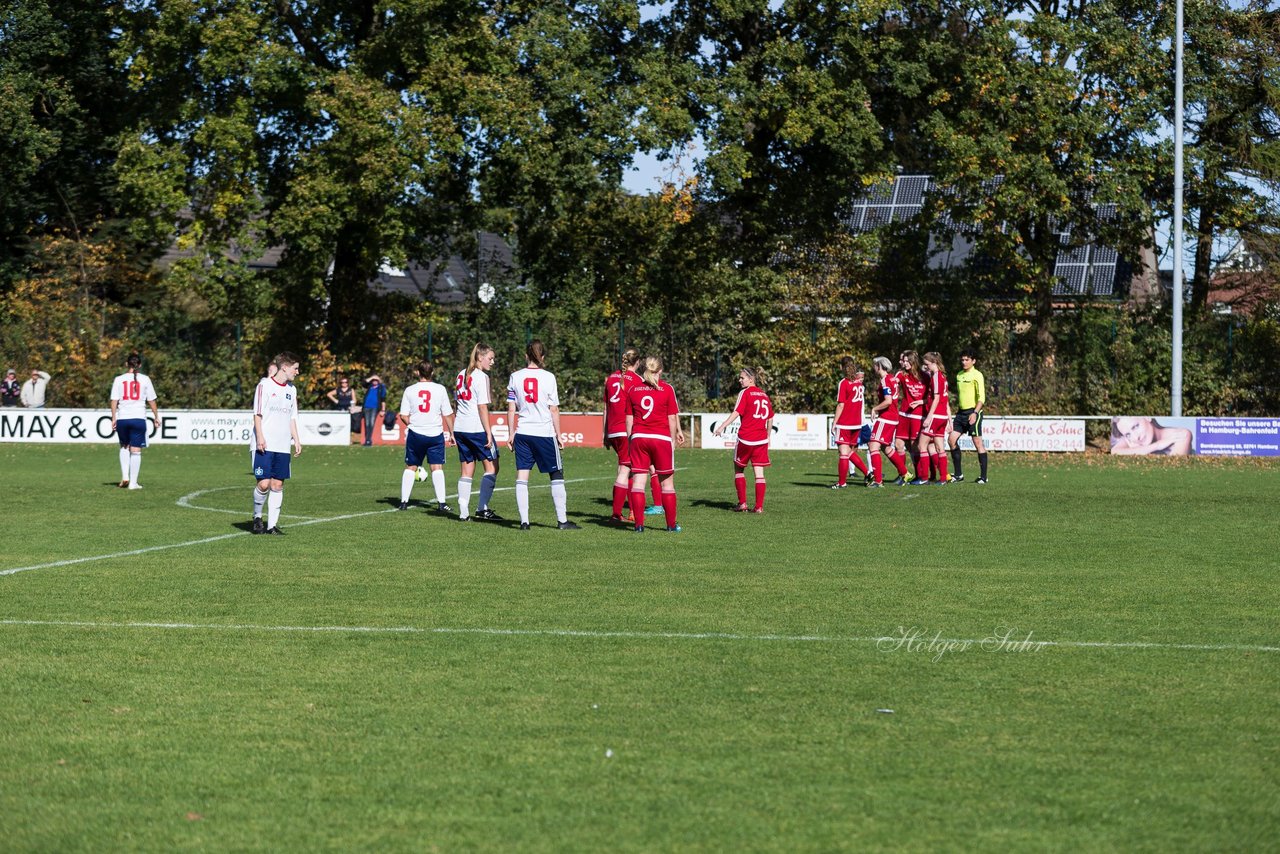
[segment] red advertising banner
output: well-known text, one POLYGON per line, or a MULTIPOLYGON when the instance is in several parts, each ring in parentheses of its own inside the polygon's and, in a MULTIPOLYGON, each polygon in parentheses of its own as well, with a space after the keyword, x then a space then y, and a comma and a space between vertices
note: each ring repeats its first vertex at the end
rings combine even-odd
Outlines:
MULTIPOLYGON (((561 444, 566 448, 577 446, 599 447, 603 445, 602 417, 597 415, 562 413, 560 417, 561 425, 561 444)), ((390 429, 385 428, 381 420, 374 427, 373 445, 403 445, 405 441, 403 425, 398 422, 390 429)), ((490 421, 495 440, 500 445, 505 445, 509 437, 506 412, 499 414, 491 414, 490 421)), ((362 437, 354 436, 353 441, 358 442, 362 441, 362 437)))

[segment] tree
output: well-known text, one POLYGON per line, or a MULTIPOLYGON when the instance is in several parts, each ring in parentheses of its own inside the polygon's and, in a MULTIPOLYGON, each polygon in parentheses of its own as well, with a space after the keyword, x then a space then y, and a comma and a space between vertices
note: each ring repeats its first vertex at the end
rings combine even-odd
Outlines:
POLYGON ((1188 233, 1194 237, 1195 251, 1191 295, 1192 310, 1205 309, 1213 271, 1218 261, 1213 251, 1224 234, 1234 234, 1249 243, 1266 240, 1280 229, 1280 12, 1257 0, 1237 9, 1223 0, 1211 0, 1190 5, 1187 29, 1187 154, 1190 167, 1187 178, 1188 233))
POLYGON ((1159 46, 1168 24, 1162 7, 1153 0, 1109 0, 1087 3, 1030 0, 1015 7, 979 0, 961 5, 965 12, 952 19, 946 35, 964 42, 964 61, 949 80, 937 80, 929 96, 934 107, 921 126, 928 146, 935 156, 933 175, 948 191, 935 200, 934 215, 947 211, 950 221, 969 228, 993 278, 1020 288, 1033 318, 1037 348, 1044 357, 1053 357, 1054 262, 1062 246, 1101 242, 1133 255, 1149 238, 1161 160, 1154 134, 1163 96, 1164 55, 1159 46), (1114 205, 1115 216, 1099 216, 1102 205, 1114 205))

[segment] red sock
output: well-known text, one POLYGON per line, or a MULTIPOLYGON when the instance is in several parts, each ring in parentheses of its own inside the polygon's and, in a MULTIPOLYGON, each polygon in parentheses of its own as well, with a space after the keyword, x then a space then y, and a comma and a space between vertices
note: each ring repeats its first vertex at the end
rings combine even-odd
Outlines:
POLYGON ((907 473, 907 469, 904 456, 900 453, 896 453, 890 456, 891 461, 897 470, 900 477, 905 477, 907 473))
POLYGON ((935 454, 936 458, 935 467, 939 474, 939 480, 942 482, 946 482, 948 478, 946 454, 944 453, 935 454))
POLYGON ((860 454, 855 450, 850 457, 850 462, 858 469, 860 473, 864 475, 868 474, 868 469, 860 454))
POLYGON ((633 490, 630 493, 630 501, 633 515, 637 526, 643 526, 645 515, 645 495, 643 490, 633 490))
POLYGON ((659 478, 656 474, 652 474, 650 478, 650 486, 652 497, 652 503, 655 505, 660 505, 662 501, 660 497, 662 493, 661 494, 660 482, 659 478))
POLYGON ((667 527, 671 528, 676 526, 677 510, 677 497, 675 491, 661 493, 662 505, 665 512, 667 527))
POLYGON ((615 517, 621 517, 624 509, 628 501, 628 486, 615 483, 613 487, 613 496, 612 515, 615 517))
POLYGON ((913 448, 909 451, 912 462, 912 467, 914 474, 914 479, 921 479, 921 460, 919 451, 917 448, 913 448))
POLYGON ((838 482, 841 486, 847 483, 849 465, 849 457, 843 455, 839 457, 837 473, 838 473, 838 482))
POLYGON ((872 455, 872 470, 874 482, 878 484, 883 482, 882 459, 881 453, 877 452, 872 455))
POLYGON ((746 501, 746 486, 744 473, 737 473, 735 476, 735 486, 739 505, 744 505, 746 501))
POLYGON ((755 509, 758 510, 762 509, 767 485, 765 479, 758 479, 755 483, 755 509))

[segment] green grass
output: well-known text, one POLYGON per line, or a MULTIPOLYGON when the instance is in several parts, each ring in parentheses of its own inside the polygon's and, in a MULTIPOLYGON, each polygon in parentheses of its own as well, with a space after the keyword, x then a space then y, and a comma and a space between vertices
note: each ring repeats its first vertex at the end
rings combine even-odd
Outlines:
MULTIPOLYGON (((1277 464, 994 455, 990 486, 828 491, 835 455, 776 452, 765 516, 735 515, 728 453, 692 450, 678 455, 682 533, 633 535, 604 523, 613 465, 605 451, 568 451, 570 514, 585 530, 555 531, 548 491, 532 491, 534 530, 458 522, 430 514, 385 512, 398 492, 400 461, 394 449, 307 449, 286 491, 284 513, 313 518, 371 514, 307 525, 285 518, 286 538, 249 537, 247 455, 242 448, 153 448, 146 453, 140 493, 118 490, 114 448, 4 445, 5 532, 0 571, 220 537, 210 542, 0 575, 0 812, 5 850, 845 850, 895 849, 1275 850, 1280 836, 1280 651, 1280 596, 1277 464), (928 637, 983 640, 1005 626, 1032 640, 1155 644, 934 652, 872 640, 915 627, 928 637)), ((496 511, 516 516, 510 489, 495 496, 496 511)))

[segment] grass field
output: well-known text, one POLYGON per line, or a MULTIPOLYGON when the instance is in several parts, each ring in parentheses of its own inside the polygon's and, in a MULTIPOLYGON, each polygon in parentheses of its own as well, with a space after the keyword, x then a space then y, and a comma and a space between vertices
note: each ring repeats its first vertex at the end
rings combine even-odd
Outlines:
MULTIPOLYGON (((1280 833, 1280 465, 1256 462, 993 455, 990 486, 828 491, 835 455, 776 452, 765 515, 735 515, 728 452, 690 451, 678 454, 682 533, 633 535, 605 523, 613 461, 603 450, 567 451, 570 515, 584 531, 556 531, 547 489, 532 491, 533 531, 394 510, 401 462, 394 449, 307 448, 285 493, 283 539, 247 535, 250 482, 244 448, 151 448, 136 492, 120 491, 113 447, 2 445, 5 502, 0 588, 0 848, 13 851, 192 850, 1027 850, 1276 850, 1280 833)), ((494 509, 514 518, 513 471, 503 471, 494 509)))

